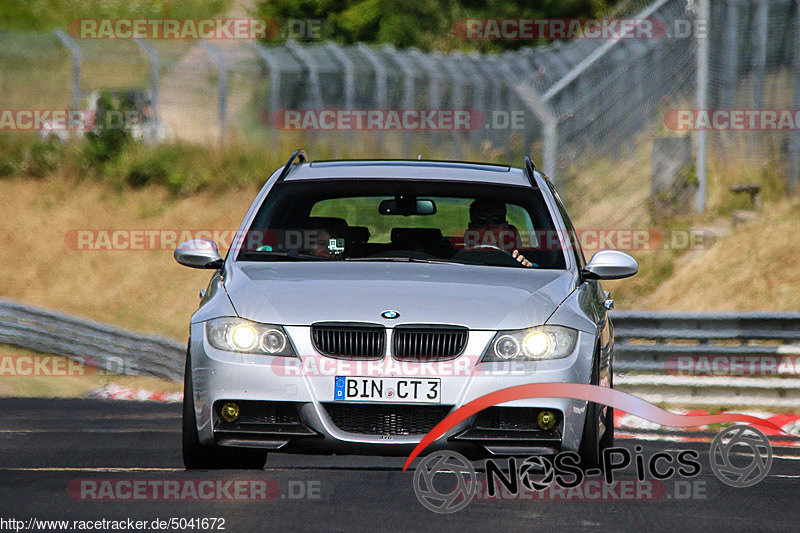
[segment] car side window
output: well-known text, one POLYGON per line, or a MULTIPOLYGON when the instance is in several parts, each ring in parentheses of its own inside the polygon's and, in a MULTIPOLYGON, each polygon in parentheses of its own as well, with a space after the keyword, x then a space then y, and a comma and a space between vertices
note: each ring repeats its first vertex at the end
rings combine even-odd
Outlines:
POLYGON ((556 206, 560 213, 566 227, 570 243, 578 268, 581 269, 586 265, 586 261, 580 243, 579 239, 573 225, 559 196, 549 179, 545 180, 555 200, 556 206))

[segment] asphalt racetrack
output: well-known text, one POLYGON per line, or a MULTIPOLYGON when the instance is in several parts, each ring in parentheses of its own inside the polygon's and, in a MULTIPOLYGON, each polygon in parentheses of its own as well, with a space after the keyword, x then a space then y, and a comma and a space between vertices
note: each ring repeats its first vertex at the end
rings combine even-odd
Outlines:
MULTIPOLYGON (((451 514, 437 514, 423 507, 413 491, 413 472, 402 472, 403 458, 329 456, 271 455, 264 471, 184 471, 180 451, 180 404, 87 400, 4 399, 0 401, 0 531, 24 525, 20 532, 42 524, 31 520, 68 520, 68 528, 49 530, 76 531, 85 525, 73 521, 122 520, 147 521, 146 531, 156 530, 154 520, 188 519, 174 524, 186 531, 219 530, 220 524, 229 532, 258 531, 506 531, 537 530, 560 531, 585 530, 642 531, 797 531, 800 514, 800 454, 797 449, 775 447, 771 473, 755 487, 733 488, 721 483, 708 466, 708 443, 655 440, 618 439, 618 444, 631 449, 641 444, 644 457, 658 451, 699 450, 702 472, 690 481, 666 481, 655 498, 638 499, 621 491, 593 492, 595 500, 573 501, 558 497, 546 499, 474 500, 464 509, 451 514), (198 486, 216 486, 220 499, 206 500, 192 499, 161 501, 142 499, 133 492, 133 481, 149 481, 151 487, 161 487, 165 480, 198 486), (245 501, 236 498, 235 485, 224 482, 237 480, 264 481, 268 498, 245 501), (189 518, 217 519, 212 530, 210 521, 190 527, 189 518), (114 494, 103 493, 103 484, 116 487, 114 494)), ((617 475, 633 479, 635 469, 617 475)), ((473 463, 480 470, 482 462, 473 463)))

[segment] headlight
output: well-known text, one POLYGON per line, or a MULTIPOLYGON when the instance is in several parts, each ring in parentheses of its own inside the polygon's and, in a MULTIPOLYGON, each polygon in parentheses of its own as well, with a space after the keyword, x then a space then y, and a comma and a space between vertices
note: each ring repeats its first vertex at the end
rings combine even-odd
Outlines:
POLYGON ((566 357, 572 353, 577 342, 578 332, 572 329, 560 326, 541 326, 522 330, 499 331, 484 353, 482 359, 484 361, 531 360, 556 359, 566 357))
POLYGON ((226 317, 209 320, 206 324, 206 334, 209 342, 213 347, 221 350, 279 356, 295 356, 294 351, 283 328, 279 326, 255 323, 232 317, 226 317))

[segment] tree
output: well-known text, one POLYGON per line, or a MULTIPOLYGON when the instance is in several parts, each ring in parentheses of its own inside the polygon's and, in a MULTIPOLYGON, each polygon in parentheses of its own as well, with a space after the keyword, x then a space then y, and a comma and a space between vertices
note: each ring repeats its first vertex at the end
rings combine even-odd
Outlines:
POLYGON ((363 42, 408 47, 415 46, 424 50, 494 50, 511 49, 534 44, 528 41, 468 41, 460 39, 453 32, 454 23, 463 18, 578 18, 600 16, 619 0, 546 0, 534 2, 526 0, 302 0, 264 0, 257 6, 258 17, 275 19, 280 22, 289 19, 316 19, 324 21, 325 37, 343 43, 363 42))

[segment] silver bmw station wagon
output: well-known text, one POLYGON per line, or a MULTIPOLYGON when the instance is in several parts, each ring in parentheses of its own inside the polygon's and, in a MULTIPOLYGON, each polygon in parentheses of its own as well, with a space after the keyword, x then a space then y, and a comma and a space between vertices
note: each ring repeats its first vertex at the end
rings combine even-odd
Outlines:
MULTIPOLYGON (((570 219, 550 181, 526 157, 523 169, 495 164, 415 160, 310 161, 301 149, 270 177, 250 207, 224 260, 213 241, 198 238, 179 245, 174 254, 179 264, 215 271, 191 320, 185 375, 183 453, 186 468, 263 468, 268 452, 406 455, 450 412, 484 395, 518 385, 537 383, 579 383, 612 387, 613 328, 606 312, 614 306, 599 280, 629 277, 639 270, 635 259, 619 251, 599 251, 586 263, 570 219)), ((454 426, 425 450, 450 449, 471 457, 578 452, 586 465, 596 465, 602 450, 613 443, 613 410, 602 405, 568 398, 532 398, 503 403, 483 410, 454 426)))

